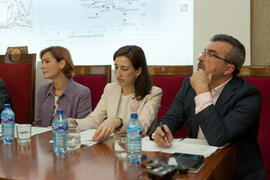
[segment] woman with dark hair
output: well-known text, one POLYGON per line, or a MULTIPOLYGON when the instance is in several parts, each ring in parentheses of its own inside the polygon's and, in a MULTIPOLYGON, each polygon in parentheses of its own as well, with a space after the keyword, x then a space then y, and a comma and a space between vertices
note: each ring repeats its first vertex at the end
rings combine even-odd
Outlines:
POLYGON ((81 130, 93 128, 97 128, 96 132, 93 136, 93 140, 100 140, 106 138, 114 132, 122 133, 126 132, 126 126, 132 111, 136 111, 138 114, 138 118, 142 125, 142 131, 143 135, 147 134, 150 127, 156 120, 158 111, 160 107, 160 103, 162 95, 162 91, 160 88, 153 86, 147 67, 146 60, 143 50, 137 46, 129 46, 131 45, 122 47, 116 51, 113 57, 115 69, 115 76, 118 83, 111 83, 106 85, 104 92, 94 111, 85 119, 70 119, 69 122, 73 124, 78 124, 81 130))
POLYGON ((40 52, 40 56, 42 63, 41 68, 45 79, 50 79, 53 81, 49 83, 42 84, 38 92, 37 98, 38 104, 38 108, 36 117, 33 123, 34 125, 47 126, 51 125, 52 120, 54 117, 57 108, 63 109, 66 117, 79 118, 84 118, 88 116, 91 111, 91 101, 90 90, 86 87, 80 84, 73 81, 73 70, 74 68, 71 56, 69 52, 66 48, 58 46, 52 46, 47 48, 46 48, 40 52))

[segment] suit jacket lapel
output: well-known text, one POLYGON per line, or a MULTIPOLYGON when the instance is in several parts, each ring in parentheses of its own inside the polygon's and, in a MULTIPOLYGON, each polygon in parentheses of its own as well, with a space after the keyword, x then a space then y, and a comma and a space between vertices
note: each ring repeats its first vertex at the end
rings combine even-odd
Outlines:
POLYGON ((233 95, 234 95, 236 90, 237 90, 237 82, 235 78, 232 78, 226 85, 222 91, 216 102, 215 107, 218 109, 222 108, 225 103, 226 105, 226 102, 230 100, 233 95))
MULTIPOLYGON (((237 82, 235 78, 232 78, 226 85, 222 91, 215 105, 215 107, 217 110, 222 109, 223 105, 226 104, 235 93, 236 89, 237 91, 236 84, 237 82)), ((192 129, 189 129, 192 131, 190 135, 193 137, 194 134, 194 137, 198 137, 197 136, 199 125, 199 123, 196 117, 195 112, 195 105, 194 98, 196 95, 195 91, 192 91, 192 93, 189 99, 192 99, 193 97, 193 100, 190 106, 191 106, 190 110, 193 112, 191 112, 192 116, 191 115, 192 122, 192 129)))

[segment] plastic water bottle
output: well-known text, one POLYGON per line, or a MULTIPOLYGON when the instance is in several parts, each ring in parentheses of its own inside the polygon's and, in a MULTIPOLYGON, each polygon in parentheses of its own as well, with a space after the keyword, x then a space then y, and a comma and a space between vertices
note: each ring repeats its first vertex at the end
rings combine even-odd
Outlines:
POLYGON ((142 127, 140 121, 139 122, 137 113, 131 113, 131 118, 128 122, 127 127, 127 150, 128 160, 129 164, 140 164, 141 162, 142 150, 141 145, 142 131, 142 127))
POLYGON ((68 121, 66 117, 65 118, 64 113, 62 109, 57 109, 56 114, 56 115, 53 120, 52 124, 53 134, 53 149, 56 154, 64 154, 67 152, 68 142, 68 121))
POLYGON ((1 114, 2 133, 2 142, 5 144, 9 144, 13 142, 14 141, 15 127, 15 115, 11 108, 10 104, 4 104, 4 108, 1 114))

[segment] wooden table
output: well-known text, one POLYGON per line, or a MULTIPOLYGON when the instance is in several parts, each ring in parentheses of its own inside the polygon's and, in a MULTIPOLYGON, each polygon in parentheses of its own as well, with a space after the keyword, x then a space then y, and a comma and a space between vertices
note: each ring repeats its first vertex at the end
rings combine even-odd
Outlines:
MULTIPOLYGON (((52 137, 52 132, 47 132, 32 137, 32 142, 28 145, 20 145, 16 142, 11 145, 6 145, 1 142, 0 145, 0 179, 17 179, 38 180, 47 179, 51 180, 56 179, 91 179, 95 180, 110 179, 124 180, 125 179, 148 179, 147 174, 147 169, 143 168, 139 168, 135 170, 136 171, 128 169, 127 160, 115 157, 113 149, 113 141, 110 139, 103 143, 98 144, 91 147, 83 147, 73 153, 69 153, 63 156, 57 156, 53 153, 52 146, 49 142, 52 137)), ((189 173, 185 175, 178 175, 176 179, 225 179, 230 179, 231 175, 235 173, 236 167, 236 155, 235 146, 230 146, 216 152, 205 160, 205 166, 197 173, 189 173)), ((145 152, 147 155, 147 159, 143 160, 144 163, 157 156, 163 155, 168 157, 168 154, 153 152, 145 152)))

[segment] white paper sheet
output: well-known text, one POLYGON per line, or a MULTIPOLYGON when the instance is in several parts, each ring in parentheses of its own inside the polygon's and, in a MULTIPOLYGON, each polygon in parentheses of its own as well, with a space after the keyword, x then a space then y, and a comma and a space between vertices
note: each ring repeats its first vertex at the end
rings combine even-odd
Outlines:
POLYGON ((96 129, 88 129, 90 130, 83 131, 80 133, 81 139, 81 145, 87 146, 91 146, 96 144, 99 143, 103 142, 108 139, 113 137, 113 135, 109 136, 109 137, 104 139, 100 141, 94 141, 93 142, 92 137, 96 131, 96 129))
MULTIPOLYGON (((86 146, 90 146, 94 145, 98 143, 104 142, 104 141, 113 137, 113 134, 110 136, 100 141, 94 141, 93 142, 92 137, 96 131, 96 129, 87 129, 89 130, 81 131, 80 133, 81 145, 86 146)), ((48 141, 51 143, 53 143, 53 140, 48 141)))
POLYGON ((52 129, 52 127, 32 127, 32 136, 43 133, 49 131, 53 130, 52 129))
POLYGON ((149 137, 147 136, 142 139, 142 150, 145 151, 159 152, 170 153, 176 153, 174 152, 182 153, 195 154, 199 155, 203 155, 204 157, 208 157, 218 149, 221 147, 212 146, 208 145, 207 141, 205 140, 188 138, 182 139, 174 139, 170 147, 168 147, 164 148, 157 145, 154 141, 150 141, 149 137))
POLYGON ((90 129, 88 130, 87 130, 80 132, 81 144, 81 145, 90 146, 97 144, 97 143, 96 141, 92 141, 92 139, 91 141, 92 137, 96 131, 96 129, 90 129))

